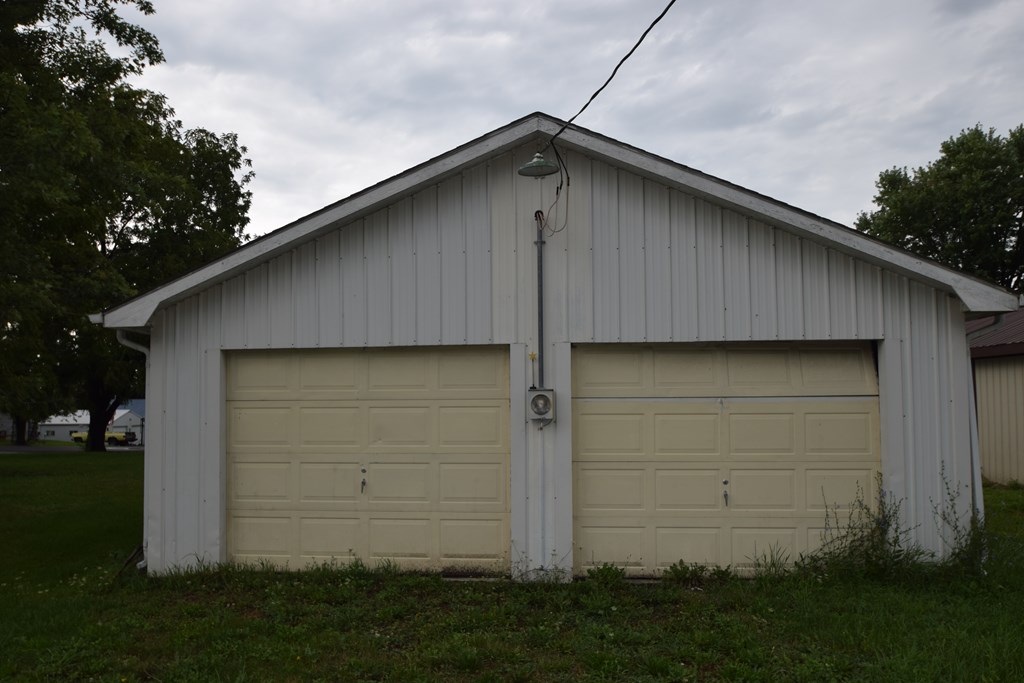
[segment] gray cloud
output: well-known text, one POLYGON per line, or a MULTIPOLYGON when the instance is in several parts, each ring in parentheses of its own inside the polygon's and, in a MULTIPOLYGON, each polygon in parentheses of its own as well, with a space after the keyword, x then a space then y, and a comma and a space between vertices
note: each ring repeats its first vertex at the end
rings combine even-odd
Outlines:
MULTIPOLYGON (((173 0, 157 5, 158 15, 141 21, 160 38, 169 62, 148 72, 142 83, 167 94, 186 125, 236 132, 249 147, 256 171, 252 233, 261 234, 530 112, 540 110, 565 119, 575 114, 664 4, 659 0, 626 3, 614 0, 509 3, 496 0, 391 0, 373 3, 293 0, 287 4, 262 0, 173 0)), ((894 165, 916 166, 935 158, 940 141, 977 122, 1003 130, 1024 121, 1024 76, 1019 67, 1020 44, 1024 44, 1024 2, 933 0, 845 3, 696 0, 677 4, 578 122, 599 132, 848 224, 860 210, 869 209, 878 172, 894 165)))

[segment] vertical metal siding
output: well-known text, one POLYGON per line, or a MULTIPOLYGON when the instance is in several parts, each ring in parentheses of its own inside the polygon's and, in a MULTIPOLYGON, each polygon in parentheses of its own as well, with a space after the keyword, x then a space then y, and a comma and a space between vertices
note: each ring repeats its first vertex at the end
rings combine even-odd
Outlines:
POLYGON ((594 278, 593 229, 591 197, 592 170, 589 159, 570 152, 566 162, 572 171, 571 184, 565 190, 565 210, 568 215, 567 227, 563 233, 568 249, 568 290, 565 294, 567 304, 565 309, 568 317, 566 324, 569 339, 581 341, 594 341, 594 278))
POLYGON ((442 338, 441 265, 441 257, 438 222, 436 187, 431 187, 413 196, 413 238, 415 249, 413 254, 415 265, 417 306, 414 312, 416 328, 415 343, 427 345, 440 343, 442 338))
POLYGON ((317 334, 316 345, 328 347, 339 346, 343 340, 342 328, 344 292, 342 286, 339 247, 340 234, 337 230, 316 240, 315 270, 317 334))
POLYGON ((755 221, 748 221, 749 258, 749 289, 751 316, 751 337, 758 339, 778 339, 778 297, 776 287, 776 260, 774 256, 775 242, 775 232, 771 227, 755 221))
POLYGON ((828 254, 829 300, 828 306, 829 324, 829 338, 854 339, 859 338, 856 299, 858 292, 856 284, 854 262, 851 257, 830 250, 828 254))
POLYGON ((998 358, 980 358, 974 361, 974 375, 976 388, 982 475, 987 479, 999 483, 1024 482, 1024 355, 998 358))
POLYGON ((267 347, 270 343, 270 318, 268 290, 268 264, 262 264, 245 273, 243 312, 245 328, 244 347, 249 348, 267 347))
POLYGON ((493 319, 492 292, 495 282, 492 271, 493 258, 492 233, 490 226, 491 209, 487 166, 482 165, 463 173, 464 187, 462 196, 467 246, 466 253, 467 282, 466 293, 467 343, 485 344, 493 341, 493 319))
POLYGON ((726 340, 724 283, 726 276, 723 252, 724 247, 722 232, 722 208, 698 199, 695 203, 697 221, 696 234, 698 311, 696 317, 698 321, 698 341, 717 341, 726 340))
POLYGON ((267 279, 269 323, 269 347, 276 348, 294 347, 296 334, 292 268, 294 251, 290 251, 268 263, 267 279))
POLYGON ((879 338, 884 337, 883 308, 880 304, 882 287, 882 272, 879 267, 860 261, 855 261, 857 291, 855 296, 857 327, 855 334, 857 338, 866 339, 879 338))
POLYGON ((669 237, 671 256, 672 307, 669 312, 672 317, 672 333, 667 339, 678 341, 695 341, 701 338, 698 320, 699 300, 698 273, 696 202, 694 198, 674 190, 670 194, 670 233, 669 237))
MULTIPOLYGON (((320 310, 321 298, 319 294, 320 273, 318 273, 318 245, 316 240, 298 246, 293 253, 292 284, 292 295, 294 310, 294 346, 302 348, 320 346, 320 310)), ((325 280, 323 282, 325 288, 333 288, 336 295, 337 280, 325 280)), ((326 318, 333 318, 335 313, 330 305, 325 308, 326 318)))
POLYGON ((340 236, 339 266, 341 274, 341 285, 343 302, 342 315, 342 341, 344 346, 360 346, 368 343, 369 318, 368 314, 369 284, 364 236, 365 221, 361 220, 341 229, 340 236))
POLYGON ((218 288, 222 302, 221 309, 223 313, 219 321, 213 321, 214 325, 219 325, 221 329, 221 341, 225 348, 244 349, 246 333, 244 301, 246 297, 245 290, 247 279, 245 275, 235 277, 226 281, 218 288))
POLYGON ((724 211, 722 219, 723 291, 724 297, 725 332, 726 338, 734 340, 748 340, 752 338, 750 277, 751 259, 747 223, 746 218, 731 211, 724 211))
POLYGON ((673 307, 672 249, 670 223, 671 219, 671 207, 669 189, 652 181, 645 181, 643 191, 644 198, 643 217, 645 244, 645 255, 644 271, 646 278, 646 324, 645 339, 673 339, 672 323, 673 307))
POLYGON ((356 290, 353 295, 366 298, 365 308, 367 312, 366 335, 367 344, 371 346, 384 346, 392 344, 392 309, 393 305, 391 271, 392 266, 388 249, 389 239, 388 212, 385 208, 364 220, 364 266, 366 270, 366 292, 356 290))
POLYGON ((517 288, 516 257, 518 244, 517 235, 518 218, 515 213, 515 182, 512 176, 515 172, 512 155, 506 154, 492 161, 488 168, 488 194, 490 201, 490 213, 487 223, 475 229, 491 229, 491 254, 492 310, 493 340, 508 343, 516 338, 517 288))
POLYGON ((775 313, 778 329, 778 338, 795 340, 806 339, 803 279, 804 267, 803 263, 802 240, 782 230, 775 230, 775 265, 776 271, 775 294, 776 306, 775 313))
POLYGON ((829 305, 831 293, 828 272, 828 249, 803 239, 802 243, 804 322, 804 339, 830 339, 830 322, 829 305))
POLYGON ((620 340, 620 290, 619 227, 616 223, 618 215, 618 172, 614 167, 596 161, 591 164, 592 186, 591 190, 593 238, 594 337, 595 341, 615 342, 620 340))
POLYGON ((201 556, 211 561, 219 561, 223 559, 221 542, 226 510, 223 490, 225 458, 210 456, 223 452, 223 417, 225 409, 223 400, 222 353, 219 348, 220 340, 218 321, 221 313, 221 299, 219 290, 200 294, 197 338, 197 346, 202 355, 200 367, 198 413, 201 429, 197 431, 197 446, 195 453, 199 469, 199 518, 197 526, 198 546, 201 556))
POLYGON ((412 199, 406 198, 392 205, 387 212, 388 220, 388 235, 386 251, 391 275, 391 288, 388 294, 388 304, 391 310, 391 326, 390 335, 381 329, 379 339, 386 339, 385 343, 399 345, 413 345, 417 343, 416 333, 417 311, 417 291, 416 260, 414 250, 415 245, 412 218, 412 199))
POLYGON ((463 197, 462 178, 456 177, 443 182, 438 188, 436 205, 440 247, 440 268, 441 342, 445 344, 465 344, 467 339, 467 323, 468 279, 466 225, 463 215, 463 197))
POLYGON ((616 300, 619 308, 619 329, 618 338, 623 341, 645 341, 647 337, 646 302, 648 291, 645 268, 644 186, 642 178, 634 174, 622 172, 616 174, 616 181, 618 212, 612 219, 618 233, 618 267, 621 274, 616 300))

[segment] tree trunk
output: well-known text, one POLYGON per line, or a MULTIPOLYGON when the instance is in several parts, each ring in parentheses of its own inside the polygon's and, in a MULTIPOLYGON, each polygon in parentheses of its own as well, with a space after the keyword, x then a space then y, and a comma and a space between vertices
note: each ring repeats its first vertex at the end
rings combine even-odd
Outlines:
POLYGON ((14 425, 14 445, 24 446, 28 445, 28 420, 21 417, 15 416, 13 417, 14 425))

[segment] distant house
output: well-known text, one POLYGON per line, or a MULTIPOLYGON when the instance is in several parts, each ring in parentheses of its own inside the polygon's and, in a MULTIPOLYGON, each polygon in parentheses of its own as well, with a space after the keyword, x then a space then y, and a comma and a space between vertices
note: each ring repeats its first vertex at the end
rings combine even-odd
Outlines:
MULTIPOLYGON (((89 411, 78 411, 67 415, 54 415, 39 424, 39 435, 41 439, 71 442, 73 432, 87 431, 89 427, 90 415, 89 411)), ((108 426, 108 431, 141 433, 142 416, 129 409, 117 409, 114 418, 108 426)))
POLYGON ((72 442, 71 433, 87 430, 89 425, 89 411, 78 411, 67 415, 54 415, 39 423, 38 428, 39 438, 44 440, 65 441, 72 442))
POLYGON ((969 323, 967 328, 975 380, 982 476, 996 483, 1024 482, 1024 309, 1002 315, 986 317, 969 323))

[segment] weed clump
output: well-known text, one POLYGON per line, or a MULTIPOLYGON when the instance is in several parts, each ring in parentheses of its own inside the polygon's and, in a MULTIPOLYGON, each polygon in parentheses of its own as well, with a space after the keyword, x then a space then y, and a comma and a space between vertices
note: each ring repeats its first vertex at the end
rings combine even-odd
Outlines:
POLYGON ((795 571, 821 579, 835 577, 882 579, 904 578, 916 572, 934 556, 910 540, 911 529, 901 527, 901 502, 883 490, 880 472, 876 477, 877 497, 873 505, 865 500, 864 492, 860 489, 850 506, 845 524, 841 521, 838 507, 833 506, 826 514, 825 529, 822 535, 822 544, 817 551, 798 558, 794 565, 795 571))

